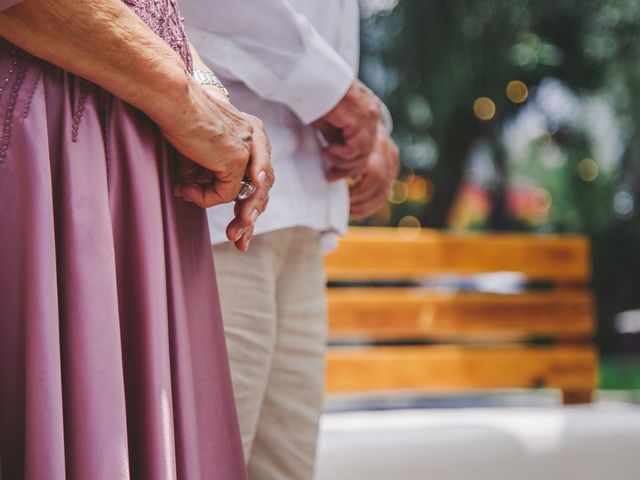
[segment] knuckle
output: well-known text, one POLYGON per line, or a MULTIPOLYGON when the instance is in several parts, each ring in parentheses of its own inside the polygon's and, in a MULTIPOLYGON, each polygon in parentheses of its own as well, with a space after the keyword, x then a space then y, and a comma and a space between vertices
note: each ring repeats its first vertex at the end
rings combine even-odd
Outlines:
POLYGON ((240 219, 243 225, 249 227, 252 225, 251 218, 251 213, 249 209, 243 209, 242 213, 241 211, 240 219))
POLYGON ((265 129, 264 130, 264 125, 261 119, 253 115, 245 113, 245 119, 246 117, 249 124, 250 124, 253 131, 257 131, 263 133, 264 133, 265 129))
POLYGON ((252 143, 253 143, 254 139, 254 133, 253 129, 249 128, 250 129, 245 129, 245 130, 242 135, 241 138, 244 144, 245 150, 249 150, 252 143))
POLYGON ((242 117, 243 122, 239 122, 241 130, 242 130, 245 135, 253 135, 254 131, 255 131, 254 126, 250 120, 245 116, 246 117, 242 117))
POLYGON ((237 175, 238 170, 243 172, 251 157, 250 150, 245 148, 239 149, 235 152, 234 158, 232 160, 232 167, 234 175, 237 175))
POLYGON ((243 139, 247 138, 252 139, 255 132, 254 126, 250 119, 244 114, 241 121, 238 126, 241 132, 241 135, 243 139))

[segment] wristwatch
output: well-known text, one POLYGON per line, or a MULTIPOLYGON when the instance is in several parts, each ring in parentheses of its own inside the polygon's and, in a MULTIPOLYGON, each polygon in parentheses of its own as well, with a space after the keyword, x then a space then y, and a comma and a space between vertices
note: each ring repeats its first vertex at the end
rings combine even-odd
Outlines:
POLYGON ((221 89, 229 99, 229 93, 227 89, 221 81, 213 72, 206 70, 193 70, 193 76, 200 85, 212 85, 217 87, 221 89))

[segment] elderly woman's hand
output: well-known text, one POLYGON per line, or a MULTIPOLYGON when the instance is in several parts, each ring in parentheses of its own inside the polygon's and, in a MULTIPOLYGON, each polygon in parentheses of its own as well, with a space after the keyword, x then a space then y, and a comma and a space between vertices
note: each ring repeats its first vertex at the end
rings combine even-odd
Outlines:
POLYGON ((190 181, 176 181, 175 194, 204 208, 236 201, 235 217, 227 229, 227 236, 240 250, 246 250, 253 235, 253 228, 258 217, 265 209, 269 196, 269 191, 275 180, 270 159, 271 148, 262 123, 259 119, 239 111, 212 87, 203 87, 197 84, 193 86, 192 104, 186 107, 190 113, 180 121, 161 127, 166 138, 182 155, 201 167, 198 171, 194 170, 195 164, 184 160, 180 166, 180 177, 190 181), (236 199, 241 187, 240 183, 244 176, 249 177, 258 190, 248 199, 241 202, 236 199))
POLYGON ((203 189, 197 192, 185 185, 178 188, 178 193, 202 207, 208 207, 233 201, 239 193, 241 187, 240 183, 245 173, 252 153, 254 131, 256 123, 248 116, 239 111, 230 102, 214 97, 194 80, 189 85, 191 91, 188 97, 188 104, 173 106, 176 111, 169 123, 160 123, 160 127, 165 137, 182 155, 211 172, 214 178, 211 188, 203 189))
POLYGON ((226 232, 228 238, 233 241, 238 249, 246 251, 253 236, 253 231, 258 218, 266 209, 269 199, 269 192, 275 181, 273 170, 270 163, 271 151, 271 146, 265 132, 261 121, 254 117, 249 117, 254 124, 254 131, 251 158, 248 170, 248 175, 253 181, 257 188, 254 194, 244 201, 237 200, 234 211, 236 216, 228 226, 226 232))

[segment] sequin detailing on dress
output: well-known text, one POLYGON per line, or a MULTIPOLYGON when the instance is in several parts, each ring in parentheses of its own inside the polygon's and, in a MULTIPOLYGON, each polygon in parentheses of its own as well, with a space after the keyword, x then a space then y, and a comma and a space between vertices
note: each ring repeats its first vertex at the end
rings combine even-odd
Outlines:
POLYGON ((177 4, 175 0, 123 0, 155 33, 169 44, 180 55, 187 66, 190 72, 193 70, 192 59, 187 38, 177 4))
POLYGON ((81 80, 79 89, 80 91, 79 96, 78 103, 74 112, 73 111, 72 126, 72 141, 77 143, 78 132, 81 120, 84 113, 86 103, 89 92, 91 85, 89 81, 81 80))
POLYGON ((28 94, 25 100, 25 104, 23 109, 22 118, 26 119, 29 113, 34 94, 39 83, 42 73, 42 68, 40 65, 36 65, 34 69, 33 68, 32 79, 30 85, 30 89, 28 94))
MULTIPOLYGON (((4 92, 8 89, 9 85, 17 64, 17 59, 15 58, 16 50, 15 48, 11 51, 10 55, 13 59, 12 63, 12 67, 6 72, 4 78, 0 82, 0 98, 3 96, 4 92)), ((8 47, 3 47, 4 50, 8 47)), ((5 53, 3 50, 3 54, 5 53)))
MULTIPOLYGON (((28 117, 32 100, 42 75, 42 69, 47 68, 47 64, 25 52, 0 37, 0 60, 3 66, 0 72, 0 108, 3 114, 0 120, 0 164, 4 163, 10 143, 13 123, 16 119, 24 120, 28 117), (22 88, 29 88, 27 95, 20 95, 22 88), (16 110, 18 102, 21 106, 16 110)), ((190 72, 193 70, 191 53, 181 17, 175 0, 123 0, 151 29, 180 55, 190 72)), ((90 99, 92 90, 97 90, 92 83, 81 79, 76 105, 72 108, 71 131, 72 142, 77 142, 86 103, 90 99)), ((105 118, 109 119, 109 112, 105 112, 105 118)))
MULTIPOLYGON (((18 99, 19 94, 32 58, 31 56, 15 48, 11 48, 9 52, 11 60, 11 65, 0 85, 0 95, 7 93, 9 97, 6 104, 4 117, 2 124, 2 132, 0 136, 0 164, 4 163, 8 151, 14 118, 14 113, 18 99)), ((9 47, 8 45, 2 45, 2 55, 4 55, 9 47)))

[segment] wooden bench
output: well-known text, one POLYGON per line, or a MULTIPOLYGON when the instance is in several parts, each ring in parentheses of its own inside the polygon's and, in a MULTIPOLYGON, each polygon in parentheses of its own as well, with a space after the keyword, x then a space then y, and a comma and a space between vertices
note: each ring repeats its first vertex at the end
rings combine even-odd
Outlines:
POLYGON ((334 253, 326 258, 326 272, 331 285, 328 291, 330 346, 327 363, 327 393, 356 393, 380 391, 441 391, 476 389, 555 388, 561 390, 566 404, 589 402, 597 385, 597 354, 592 342, 594 330, 594 301, 587 287, 590 276, 590 249, 586 239, 579 236, 557 236, 518 234, 480 234, 458 235, 424 230, 412 239, 403 238, 396 228, 353 228, 334 253), (469 275, 491 272, 519 272, 536 285, 545 284, 546 288, 527 289, 516 294, 497 294, 474 291, 441 291, 419 286, 419 282, 445 275, 469 275))

